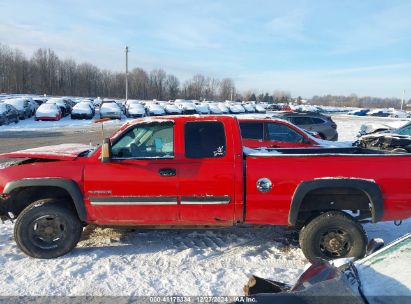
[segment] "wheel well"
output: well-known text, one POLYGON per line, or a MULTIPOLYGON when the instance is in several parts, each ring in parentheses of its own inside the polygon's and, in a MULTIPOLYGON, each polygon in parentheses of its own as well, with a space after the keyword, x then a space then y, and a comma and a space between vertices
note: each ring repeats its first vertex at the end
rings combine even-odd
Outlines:
POLYGON ((58 199, 61 203, 65 205, 72 210, 77 214, 75 206, 73 200, 68 191, 62 188, 54 186, 33 186, 31 187, 23 187, 15 189, 10 193, 12 199, 9 206, 9 212, 12 212, 16 217, 29 205, 34 202, 42 199, 53 198, 58 199))
POLYGON ((310 191, 306 194, 302 201, 298 211, 297 222, 297 226, 305 223, 315 216, 326 211, 337 210, 344 210, 357 220, 363 220, 372 217, 372 203, 370 198, 367 193, 357 188, 349 187, 330 187, 325 188, 321 188, 310 191))

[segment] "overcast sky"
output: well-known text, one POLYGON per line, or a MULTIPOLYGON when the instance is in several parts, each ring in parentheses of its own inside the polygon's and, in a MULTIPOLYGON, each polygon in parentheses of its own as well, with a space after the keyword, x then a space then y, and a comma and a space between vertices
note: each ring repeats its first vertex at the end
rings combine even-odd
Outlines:
POLYGON ((62 58, 70 57, 80 62, 87 61, 103 68, 119 71, 124 69, 124 45, 130 46, 129 62, 131 67, 139 66, 147 69, 162 68, 184 80, 197 73, 220 78, 232 77, 240 90, 251 89, 271 92, 276 89, 288 90, 295 96, 308 97, 325 94, 352 94, 391 97, 401 97, 404 88, 407 99, 411 97, 411 1, 375 0, 348 1, 342 0, 307 1, 209 0, 193 1, 184 0, 86 1, 0 0, 0 42, 21 49, 29 56, 38 48, 51 48, 62 58))

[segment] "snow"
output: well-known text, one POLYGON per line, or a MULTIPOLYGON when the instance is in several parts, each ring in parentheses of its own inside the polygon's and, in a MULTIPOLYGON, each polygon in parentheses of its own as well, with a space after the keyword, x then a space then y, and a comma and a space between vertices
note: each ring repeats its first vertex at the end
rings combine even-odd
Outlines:
POLYGON ((57 116, 59 112, 59 108, 54 104, 49 103, 45 103, 41 105, 40 105, 36 112, 36 116, 39 117, 55 117, 57 116))
POLYGON ((3 113, 7 112, 7 108, 5 104, 1 103, 0 104, 0 114, 4 114, 3 113))
POLYGON ((19 98, 17 99, 8 99, 4 100, 4 103, 10 104, 10 105, 14 106, 17 110, 22 111, 24 111, 25 103, 25 99, 23 98, 19 98))
MULTIPOLYGON (((46 295, 51 296, 80 296, 93 295, 98 296, 179 295, 243 295, 242 289, 248 278, 252 274, 271 279, 293 284, 302 272, 308 262, 295 244, 289 242, 287 236, 290 232, 283 228, 263 226, 206 230, 141 230, 132 231, 125 229, 86 227, 83 239, 73 251, 65 256, 50 260, 40 260, 27 257, 17 247, 13 239, 13 224, 8 222, 0 226, 0 266, 0 296, 46 295)), ((363 121, 376 122, 396 121, 389 118, 354 117, 346 115, 332 116, 338 126, 339 136, 342 141, 354 141, 363 121)), ((369 238, 382 238, 387 243, 411 231, 411 218, 398 227, 391 222, 364 225, 369 238)), ((58 122, 34 122, 34 120, 25 120, 14 126, 1 126, 0 131, 15 130, 25 130, 77 126, 90 127, 91 121, 74 121, 66 117, 58 122)), ((410 258, 408 254, 406 265, 400 264, 398 269, 394 262, 380 267, 378 271, 403 271, 408 269, 410 258)), ((1 167, 12 164, 2 162, 1 167)))
MULTIPOLYGON (((388 296, 404 296, 411 297, 411 238, 408 237, 398 241, 389 246, 385 251, 377 252, 364 260, 356 263, 356 265, 363 288, 363 292, 367 297, 388 296)), ((378 303, 375 298, 371 298, 371 303, 378 303)))

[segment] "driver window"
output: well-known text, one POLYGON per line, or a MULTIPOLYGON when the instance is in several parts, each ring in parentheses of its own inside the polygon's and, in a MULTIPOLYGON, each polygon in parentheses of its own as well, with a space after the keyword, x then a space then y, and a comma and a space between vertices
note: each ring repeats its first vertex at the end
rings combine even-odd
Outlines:
POLYGON ((290 128, 282 124, 267 123, 268 138, 269 140, 283 142, 291 142, 300 143, 304 142, 304 137, 290 128))
POLYGON ((174 158, 173 122, 153 122, 151 123, 139 124, 128 131, 117 141, 112 145, 112 157, 119 159, 126 159, 163 158, 174 158))

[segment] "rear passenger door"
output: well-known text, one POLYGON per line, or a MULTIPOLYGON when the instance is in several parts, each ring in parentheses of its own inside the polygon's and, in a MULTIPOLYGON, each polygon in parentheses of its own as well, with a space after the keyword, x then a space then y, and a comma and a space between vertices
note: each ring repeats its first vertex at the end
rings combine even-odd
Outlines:
POLYGON ((180 190, 180 216, 182 224, 209 225, 232 225, 234 217, 234 191, 235 177, 233 144, 227 146, 227 139, 224 124, 218 121, 189 121, 184 124, 184 151, 183 160, 180 166, 179 184, 180 190))

